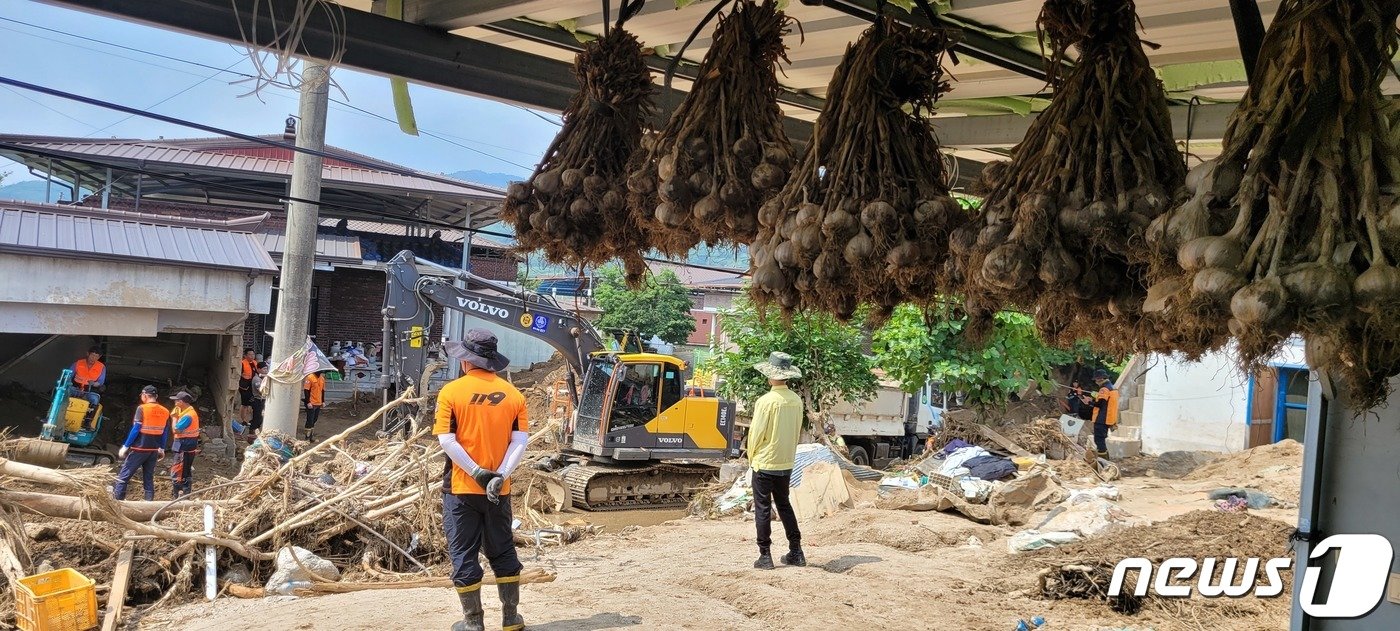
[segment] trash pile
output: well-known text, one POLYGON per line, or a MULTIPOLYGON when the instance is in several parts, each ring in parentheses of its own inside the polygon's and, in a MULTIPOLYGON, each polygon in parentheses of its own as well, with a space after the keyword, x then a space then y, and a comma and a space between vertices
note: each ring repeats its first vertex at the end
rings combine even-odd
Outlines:
MULTIPOLYGON (((431 407, 408 391, 364 420, 315 446, 267 431, 251 445, 236 477, 199 486, 190 497, 170 502, 120 502, 110 498, 112 475, 107 469, 56 470, 0 459, 0 522, 15 524, 0 531, 0 559, 19 558, 18 569, 1 563, 6 573, 33 575, 45 560, 57 567, 73 567, 101 584, 107 581, 122 548, 134 549, 128 601, 136 606, 181 602, 203 592, 206 547, 214 547, 219 590, 238 597, 260 597, 269 593, 296 595, 346 592, 385 586, 449 586, 450 561, 441 521, 442 453, 426 421, 431 407), (382 415, 402 405, 415 410, 409 440, 387 437, 354 443, 346 440, 359 431, 376 425, 382 415), (57 535, 45 534, 45 541, 13 534, 28 532, 30 524, 53 525, 57 535), (213 529, 205 525, 204 507, 213 508, 213 529)), ((558 510, 567 497, 560 482, 527 462, 544 454, 529 455, 517 474, 512 501, 517 517, 517 542, 526 545, 562 544, 598 532, 587 524, 556 525, 544 515, 558 510)), ((521 582, 548 582, 553 576, 535 569, 521 582)))
POLYGON ((1110 485, 1101 485, 1090 489, 1070 491, 1069 497, 1053 509, 1047 517, 1037 526, 1020 532, 1008 539, 1008 550, 1013 553, 1029 551, 1058 546, 1148 523, 1143 519, 1130 513, 1116 505, 1121 496, 1118 489, 1110 485))
MULTIPOLYGON (((812 443, 798 446, 790 484, 790 499, 799 521, 806 521, 830 515, 841 509, 852 507, 857 479, 840 457, 828 445, 812 443)), ((698 490, 694 495, 688 510, 691 515, 707 519, 715 519, 726 516, 752 513, 753 499, 750 471, 747 466, 735 467, 727 464, 722 468, 719 480, 698 490)))

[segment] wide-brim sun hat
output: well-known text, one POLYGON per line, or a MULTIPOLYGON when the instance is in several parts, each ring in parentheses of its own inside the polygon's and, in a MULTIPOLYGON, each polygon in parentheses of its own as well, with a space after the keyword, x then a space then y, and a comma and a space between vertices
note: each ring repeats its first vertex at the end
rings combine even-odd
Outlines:
POLYGON ((497 338, 493 333, 480 329, 469 329, 463 341, 447 341, 443 347, 450 357, 467 363, 479 368, 493 372, 500 372, 509 366, 510 362, 509 358, 497 351, 497 338))
POLYGON ((793 364, 793 358, 786 353, 778 352, 771 352, 767 361, 755 364, 754 368, 769 379, 784 381, 801 378, 802 374, 800 369, 793 364))

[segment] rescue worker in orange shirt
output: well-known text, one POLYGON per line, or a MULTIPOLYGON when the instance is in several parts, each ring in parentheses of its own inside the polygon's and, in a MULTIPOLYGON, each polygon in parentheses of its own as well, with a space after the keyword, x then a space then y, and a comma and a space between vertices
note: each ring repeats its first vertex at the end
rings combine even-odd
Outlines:
POLYGON ((452 579, 464 612, 464 620, 453 625, 453 631, 483 631, 484 615, 480 591, 483 572, 478 555, 484 553, 493 569, 501 602, 504 631, 516 631, 524 628, 523 618, 518 612, 521 566, 513 542, 509 478, 522 459, 528 438, 528 420, 525 398, 512 384, 495 374, 508 366, 509 360, 497 351, 497 337, 486 330, 470 329, 463 342, 447 342, 448 354, 462 362, 463 376, 449 383, 439 392, 433 431, 449 458, 444 470, 443 521, 453 565, 452 579))
POLYGON ((117 455, 124 460, 113 489, 113 497, 118 500, 125 500, 129 479, 140 469, 142 474, 144 500, 154 500, 155 485, 154 476, 157 462, 164 456, 164 447, 169 437, 169 427, 170 411, 158 403, 158 392, 155 386, 149 384, 143 388, 140 396, 142 401, 135 413, 131 430, 117 455))
POLYGON ((254 397, 252 380, 257 371, 257 363, 253 348, 245 348, 243 356, 241 360, 238 387, 240 398, 239 419, 242 425, 248 426, 253 412, 254 397))
POLYGON ((106 367, 100 360, 100 347, 94 346, 88 350, 86 357, 78 359, 71 367, 73 373, 72 384, 69 388, 68 396, 86 399, 90 404, 82 423, 82 429, 87 430, 92 429, 92 422, 100 401, 100 393, 105 387, 106 367))
POLYGON ((195 457, 200 451, 200 423, 197 411, 193 406, 194 398, 188 393, 182 391, 171 397, 174 402, 174 407, 171 411, 171 421, 174 432, 172 447, 174 461, 171 466, 173 497, 177 499, 191 492, 195 457))
POLYGON ((325 376, 318 372, 310 374, 305 378, 303 388, 303 401, 306 411, 304 440, 311 442, 314 438, 313 429, 319 419, 319 414, 324 406, 325 376))
POLYGON ((1092 406, 1093 410, 1094 432, 1093 432, 1095 447, 1099 457, 1106 458, 1108 454, 1106 442, 1109 430, 1116 430, 1118 415, 1118 394, 1106 371, 1098 368, 1093 375, 1093 381, 1099 386, 1099 390, 1093 394, 1092 400, 1087 394, 1083 398, 1085 404, 1092 406))

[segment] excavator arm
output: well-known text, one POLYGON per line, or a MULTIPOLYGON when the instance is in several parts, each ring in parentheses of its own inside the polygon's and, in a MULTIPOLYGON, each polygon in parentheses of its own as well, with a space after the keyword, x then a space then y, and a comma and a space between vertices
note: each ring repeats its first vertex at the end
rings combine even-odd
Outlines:
MULTIPOLYGON (((556 304, 548 297, 515 289, 459 269, 449 268, 417 257, 410 251, 403 251, 389 261, 386 271, 386 298, 382 312, 384 320, 384 386, 396 390, 419 381, 433 345, 430 339, 435 305, 539 339, 557 350, 569 364, 575 378, 582 375, 592 353, 604 348, 602 337, 590 323, 556 304), (419 275, 419 264, 448 274, 449 278, 419 275), (452 285, 453 280, 465 281, 467 289, 452 285)), ((571 378, 570 392, 577 403, 577 386, 571 378)))

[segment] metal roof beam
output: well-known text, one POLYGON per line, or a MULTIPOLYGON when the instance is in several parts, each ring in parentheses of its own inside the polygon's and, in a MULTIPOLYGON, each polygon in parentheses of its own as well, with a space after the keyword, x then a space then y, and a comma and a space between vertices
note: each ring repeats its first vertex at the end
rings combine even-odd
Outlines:
MULTIPOLYGON (((1031 124, 1040 114, 1021 116, 1013 115, 945 117, 932 119, 941 145, 946 148, 976 149, 1014 146, 1024 138, 1031 124)), ((1192 118, 1191 140, 1219 140, 1223 137, 1229 116, 1236 108, 1235 104, 1208 104, 1194 107, 1183 105, 1169 107, 1172 118, 1172 127, 1176 140, 1186 140, 1188 117, 1192 118)))
POLYGON ((526 15, 556 6, 559 0, 407 0, 404 7, 404 16, 406 20, 448 30, 452 30, 487 24, 493 22, 526 15))
MULTIPOLYGON (((958 24, 936 16, 936 23, 931 21, 920 11, 916 10, 911 14, 893 10, 888 14, 903 23, 926 28, 953 28, 961 31, 961 36, 954 48, 954 52, 1010 70, 1031 78, 1046 80, 1045 61, 1040 55, 1003 42, 983 33, 970 29, 964 29, 958 24)), ((803 4, 823 6, 846 14, 872 21, 880 14, 879 6, 883 3, 879 0, 802 0, 803 4)))

